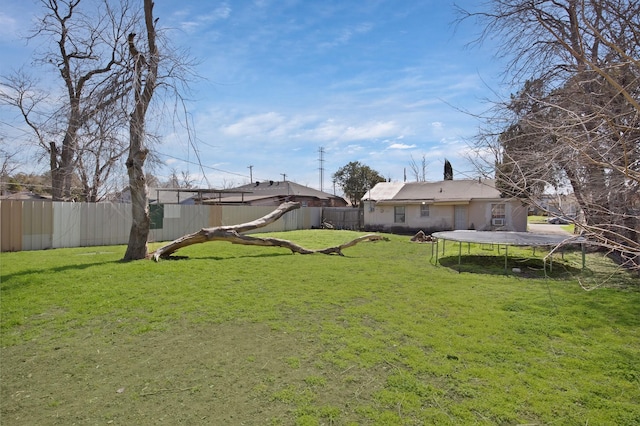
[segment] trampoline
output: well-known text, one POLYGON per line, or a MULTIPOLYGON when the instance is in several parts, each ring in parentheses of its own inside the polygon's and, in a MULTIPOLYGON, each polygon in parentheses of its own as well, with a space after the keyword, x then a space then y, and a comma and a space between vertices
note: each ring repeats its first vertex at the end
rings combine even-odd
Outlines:
MULTIPOLYGON (((462 243, 490 244, 505 245, 505 273, 507 269, 508 246, 541 247, 553 247, 568 244, 580 244, 582 251, 582 268, 585 269, 585 245, 587 241, 584 237, 571 235, 537 233, 525 232, 499 231, 482 231, 459 230, 455 231, 434 232, 432 236, 436 238, 435 244, 432 244, 432 260, 434 256, 434 247, 435 249, 435 263, 437 266, 440 240, 442 240, 442 253, 444 254, 446 240, 459 242, 458 265, 461 265, 462 243)), ((546 256, 544 260, 546 271, 546 256)), ((549 267, 552 268, 552 262, 549 267)))

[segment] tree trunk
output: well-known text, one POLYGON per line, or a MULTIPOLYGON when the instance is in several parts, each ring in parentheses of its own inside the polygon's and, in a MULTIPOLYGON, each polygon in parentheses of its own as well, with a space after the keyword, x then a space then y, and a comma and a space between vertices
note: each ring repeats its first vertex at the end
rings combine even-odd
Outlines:
POLYGON ((363 241, 373 241, 382 240, 381 236, 373 234, 364 235, 344 244, 320 249, 308 249, 287 240, 267 237, 257 237, 242 235, 240 233, 266 226, 276 221, 288 212, 300 208, 300 203, 292 202, 287 202, 282 204, 274 211, 256 220, 242 224, 209 228, 204 228, 197 232, 183 236, 149 254, 151 258, 157 261, 162 258, 170 258, 173 253, 184 247, 209 241, 226 241, 235 244, 282 247, 290 249, 293 253, 306 254, 318 253, 343 255, 342 250, 363 241))
POLYGON ((129 185, 131 197, 132 211, 132 224, 127 249, 123 260, 136 260, 146 258, 148 253, 147 244, 150 225, 150 219, 148 201, 148 192, 144 170, 144 162, 148 151, 142 147, 142 141, 144 137, 144 130, 140 129, 135 122, 133 114, 131 120, 131 145, 129 157, 126 163, 129 177, 129 185))
POLYGON ((144 170, 144 164, 148 151, 144 146, 145 130, 145 116, 155 89, 158 71, 159 55, 155 38, 156 36, 153 17, 153 0, 144 0, 145 23, 146 27, 149 58, 145 59, 144 55, 135 47, 134 40, 136 34, 131 33, 128 38, 130 52, 134 61, 134 79, 133 86, 135 106, 130 119, 130 137, 129 156, 126 163, 128 172, 132 207, 132 225, 128 244, 124 260, 137 260, 146 258, 148 253, 147 245, 150 223, 147 188, 144 170))

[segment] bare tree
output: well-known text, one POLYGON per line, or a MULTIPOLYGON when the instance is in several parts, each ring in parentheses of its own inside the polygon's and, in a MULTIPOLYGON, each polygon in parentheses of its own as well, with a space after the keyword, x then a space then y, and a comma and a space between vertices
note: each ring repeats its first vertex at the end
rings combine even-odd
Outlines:
POLYGON ((122 3, 123 10, 114 14, 108 1, 103 3, 104 13, 112 19, 96 19, 87 15, 86 11, 79 11, 80 0, 49 0, 42 2, 48 10, 41 22, 37 34, 52 36, 56 41, 58 49, 56 53, 47 53, 42 59, 57 66, 67 92, 67 99, 65 115, 68 117, 61 145, 50 144, 52 183, 54 199, 69 198, 80 129, 102 109, 114 104, 126 94, 126 68, 120 68, 125 59, 124 36, 134 23, 127 14, 128 4, 122 3), (113 38, 105 41, 104 34, 112 34, 113 38))
POLYGON ((144 163, 149 151, 145 143, 145 117, 155 91, 158 78, 158 72, 160 57, 158 47, 156 43, 156 31, 153 10, 154 3, 150 0, 144 0, 144 18, 146 33, 146 54, 138 50, 135 44, 136 33, 130 33, 128 37, 128 45, 133 64, 134 75, 133 92, 133 110, 130 117, 130 133, 129 154, 126 162, 129 178, 129 187, 131 192, 132 210, 132 225, 128 245, 123 260, 139 260, 147 257, 147 242, 150 225, 150 221, 148 201, 148 191, 144 169, 144 163))
POLYGON ((83 201, 96 202, 103 200, 110 191, 114 191, 117 187, 117 181, 120 176, 120 171, 125 169, 123 158, 128 150, 123 133, 124 114, 113 114, 113 108, 109 108, 100 111, 85 124, 85 129, 79 136, 78 152, 76 166, 76 172, 80 180, 83 201))
MULTIPOLYGON (((38 87, 38 80, 23 70, 21 69, 11 75, 3 76, 0 82, 0 103, 15 109, 20 113, 21 119, 31 131, 38 145, 42 148, 42 152, 46 152, 46 158, 50 157, 49 152, 51 148, 49 141, 56 137, 56 129, 53 123, 55 120, 48 108, 50 94, 38 87)), ((55 158, 50 163, 55 164, 55 158)))
POLYGON ((6 145, 4 138, 0 138, 0 195, 4 195, 4 193, 7 188, 9 179, 13 173, 17 170, 19 165, 17 161, 16 162, 17 153, 15 150, 9 149, 6 145))
MULTIPOLYGON (((135 23, 136 17, 125 0, 118 4, 119 8, 114 8, 113 2, 106 0, 40 0, 44 11, 31 38, 45 41, 46 51, 37 54, 35 63, 48 67, 54 67, 60 78, 65 94, 61 99, 53 99, 54 88, 50 87, 34 91, 34 81, 21 73, 3 79, 3 101, 19 108, 26 123, 34 132, 38 145, 48 154, 51 173, 53 199, 60 200, 71 198, 71 188, 78 159, 85 151, 81 145, 84 130, 90 128, 89 123, 96 120, 98 115, 112 117, 122 111, 116 105, 127 92, 126 88, 130 83, 130 76, 126 67, 126 36, 135 23), (111 114, 103 114, 108 109, 111 114)), ((100 173, 104 174, 107 169, 103 169, 100 173)))
POLYGON ((426 182, 427 165, 426 156, 425 154, 422 154, 421 160, 419 164, 411 155, 410 168, 412 173, 414 177, 416 182, 426 182))
POLYGON ((577 221, 578 228, 593 242, 618 254, 622 263, 640 269, 640 244, 638 239, 640 202, 640 42, 640 2, 627 0, 494 0, 487 3, 488 10, 480 12, 461 11, 462 20, 477 18, 485 29, 479 40, 490 38, 498 40, 500 54, 509 59, 505 75, 511 85, 520 85, 521 90, 507 101, 496 104, 476 142, 478 164, 485 172, 494 167, 499 186, 505 195, 517 196, 535 204, 544 190, 568 187, 575 196, 584 215, 584 221, 577 221))
POLYGON ((180 171, 179 175, 177 169, 172 168, 169 177, 162 187, 169 188, 175 188, 190 189, 194 187, 194 180, 187 171, 180 171))

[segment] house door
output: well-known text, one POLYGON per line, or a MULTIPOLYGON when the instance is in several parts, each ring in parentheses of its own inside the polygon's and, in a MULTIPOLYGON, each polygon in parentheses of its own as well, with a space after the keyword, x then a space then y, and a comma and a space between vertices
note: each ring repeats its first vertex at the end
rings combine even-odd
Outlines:
POLYGON ((467 205, 455 205, 454 208, 454 230, 464 230, 468 228, 467 221, 467 205))

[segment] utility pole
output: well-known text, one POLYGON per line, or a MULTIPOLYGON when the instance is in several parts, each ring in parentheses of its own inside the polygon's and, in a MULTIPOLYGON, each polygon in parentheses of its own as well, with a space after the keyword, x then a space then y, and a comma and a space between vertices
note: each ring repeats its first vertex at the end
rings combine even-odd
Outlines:
POLYGON ((250 171, 250 182, 253 183, 253 179, 252 170, 254 166, 252 165, 248 166, 248 167, 250 171))
POLYGON ((286 175, 285 173, 281 173, 281 174, 283 177, 283 182, 286 182, 286 175))
POLYGON ((324 170, 324 148, 320 146, 319 151, 319 173, 320 187, 320 191, 323 191, 324 170))

